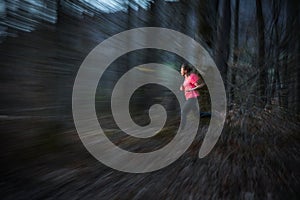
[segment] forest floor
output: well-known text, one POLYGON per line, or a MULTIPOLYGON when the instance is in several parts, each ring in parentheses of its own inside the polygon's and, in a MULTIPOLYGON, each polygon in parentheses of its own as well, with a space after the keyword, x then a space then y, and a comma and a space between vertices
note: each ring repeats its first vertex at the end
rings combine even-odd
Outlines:
MULTIPOLYGON (((107 167, 99 162, 89 154, 80 141, 75 129, 63 130, 56 122, 43 119, 38 120, 27 119, 1 120, 1 126, 6 127, 6 134, 1 134, 2 145, 1 158, 2 162, 0 183, 1 187, 1 199, 138 199, 269 199, 299 199, 299 162, 300 158, 299 151, 299 119, 280 111, 257 110, 247 113, 236 110, 228 113, 225 127, 219 140, 209 155, 202 159, 198 159, 198 152, 209 124, 209 118, 201 120, 199 130, 195 140, 189 148, 177 161, 162 169, 150 173, 138 174, 125 173, 107 167), (18 132, 9 128, 13 126, 24 129, 18 132), (41 130, 49 130, 41 135, 41 130)), ((154 138, 151 142, 139 145, 159 146, 169 141, 172 136, 173 127, 167 127, 162 132, 162 136, 154 138)), ((125 141, 130 143, 130 139, 114 137, 113 141, 121 143, 125 141)))

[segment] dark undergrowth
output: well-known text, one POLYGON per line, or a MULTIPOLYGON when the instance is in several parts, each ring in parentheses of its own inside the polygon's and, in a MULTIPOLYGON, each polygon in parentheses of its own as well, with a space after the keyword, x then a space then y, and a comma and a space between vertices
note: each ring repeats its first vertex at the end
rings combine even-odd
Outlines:
MULTIPOLYGON (((195 140, 185 154, 172 164, 158 171, 142 174, 132 174, 116 171, 103 165, 95 159, 86 151, 77 135, 75 129, 65 129, 58 121, 40 120, 3 120, 2 125, 7 128, 6 134, 2 134, 2 163, 1 187, 2 199, 231 199, 299 199, 299 127, 299 116, 294 116, 283 110, 263 110, 254 108, 246 112, 236 109, 228 112, 225 126, 218 142, 209 155, 202 159, 198 159, 198 152, 209 124, 209 118, 201 120, 199 130, 195 140), (14 129, 9 129, 12 124, 16 125, 14 129)), ((154 147, 167 143, 173 136, 176 128, 174 120, 174 126, 165 127, 157 138, 139 145, 154 147)), ((120 145, 139 147, 132 138, 114 136, 114 129, 107 132, 113 138, 114 142, 120 145)))

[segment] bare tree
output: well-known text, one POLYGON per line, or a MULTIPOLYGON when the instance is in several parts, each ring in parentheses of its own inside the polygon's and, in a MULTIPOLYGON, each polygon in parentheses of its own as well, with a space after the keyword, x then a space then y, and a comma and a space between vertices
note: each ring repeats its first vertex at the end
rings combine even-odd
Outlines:
POLYGON ((258 41, 258 63, 257 63, 260 70, 259 79, 259 89, 258 87, 259 94, 261 98, 261 101, 264 105, 266 102, 266 95, 267 73, 266 71, 264 62, 265 58, 265 26, 261 0, 256 0, 256 15, 257 21, 258 41))
POLYGON ((220 16, 218 22, 217 35, 215 53, 215 61, 220 71, 222 76, 225 81, 225 87, 227 84, 227 71, 228 67, 227 62, 229 57, 230 47, 230 40, 231 20, 231 14, 230 1, 221 1, 220 4, 220 16))
POLYGON ((286 32, 284 40, 285 44, 284 48, 286 48, 288 54, 286 59, 287 71, 286 81, 288 85, 288 108, 292 111, 298 113, 300 112, 300 104, 299 106, 300 98, 300 93, 299 89, 300 87, 299 83, 300 79, 299 60, 300 56, 299 55, 300 50, 299 37, 299 33, 298 28, 295 28, 300 26, 299 11, 300 6, 300 2, 296 0, 286 1, 286 12, 287 16, 286 19, 286 32))
POLYGON ((235 4, 234 19, 234 39, 233 44, 234 42, 233 51, 233 65, 231 77, 231 85, 232 83, 231 89, 231 93, 230 91, 231 97, 231 101, 234 101, 234 89, 236 82, 236 71, 238 58, 239 50, 239 14, 240 0, 235 0, 235 4))
POLYGON ((215 49, 216 37, 217 39, 217 34, 216 29, 217 31, 218 14, 219 0, 210 0, 212 1, 207 0, 203 0, 199 2, 198 6, 199 30, 199 34, 207 47, 211 49, 215 49))

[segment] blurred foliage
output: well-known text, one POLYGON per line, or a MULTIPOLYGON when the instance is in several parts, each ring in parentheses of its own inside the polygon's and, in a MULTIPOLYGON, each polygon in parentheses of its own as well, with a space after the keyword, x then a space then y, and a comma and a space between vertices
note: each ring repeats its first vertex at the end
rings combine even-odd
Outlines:
MULTIPOLYGON (((1 198, 6 199, 267 199, 298 199, 299 195, 299 107, 299 29, 299 1, 261 1, 264 20, 264 52, 263 67, 258 64, 258 50, 259 46, 258 19, 255 15, 257 1, 238 0, 230 1, 230 18, 223 1, 213 0, 209 1, 133 0, 90 1, 86 0, 0 0, 0 52, 1 74, 0 92, 1 162, 1 198), (80 141, 73 123, 72 114, 72 88, 79 66, 85 57, 94 47, 107 38, 128 29, 146 26, 156 26, 170 28, 186 34, 202 44, 214 59, 222 60, 223 79, 227 86, 228 110, 225 127, 219 141, 211 153, 203 159, 198 159, 198 151, 209 124, 210 118, 201 119, 197 137, 189 149, 178 161, 159 171, 145 174, 127 174, 113 170, 101 164, 88 153, 80 141), (259 94, 261 77, 266 77, 264 95, 259 94), (217 41, 221 42, 229 57, 217 52, 219 45, 217 41), (222 38, 229 33, 229 39, 222 38), (266 76, 260 76, 263 70, 266 76)), ((178 56, 165 52, 148 49, 140 52, 132 52, 121 57, 109 67, 102 81, 109 80, 104 88, 100 88, 95 99, 98 117, 107 129, 106 134, 116 144, 125 149, 137 152, 146 152, 160 148, 169 142, 178 128, 179 118, 178 105, 172 101, 173 96, 161 88, 158 93, 148 88, 136 92, 143 95, 143 98, 133 98, 132 107, 133 118, 139 123, 147 123, 149 118, 145 109, 158 99, 169 112, 170 119, 161 132, 151 139, 142 141, 120 132, 109 112, 109 96, 115 80, 132 67, 147 62, 160 62, 179 70, 180 64, 185 61, 178 56), (151 99, 155 93, 155 100, 151 99)), ((208 89, 203 87, 199 101, 201 110, 210 111, 210 98, 208 89)))

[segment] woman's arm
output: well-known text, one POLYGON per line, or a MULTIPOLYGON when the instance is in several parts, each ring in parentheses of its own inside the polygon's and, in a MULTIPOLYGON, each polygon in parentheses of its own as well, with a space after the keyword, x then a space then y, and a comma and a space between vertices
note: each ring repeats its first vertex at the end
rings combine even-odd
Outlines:
POLYGON ((202 88, 205 84, 203 81, 201 84, 195 83, 194 85, 196 86, 193 88, 185 90, 188 92, 193 91, 197 89, 202 88))
POLYGON ((202 79, 202 78, 194 74, 190 76, 193 76, 191 77, 192 83, 195 87, 194 87, 190 89, 186 90, 188 92, 193 91, 197 89, 202 88, 205 84, 205 83, 202 79))

